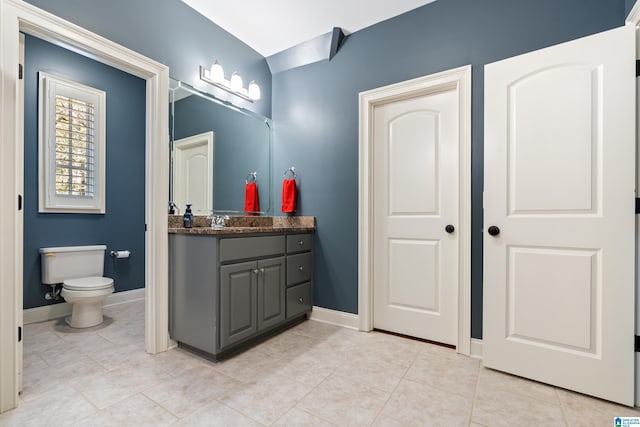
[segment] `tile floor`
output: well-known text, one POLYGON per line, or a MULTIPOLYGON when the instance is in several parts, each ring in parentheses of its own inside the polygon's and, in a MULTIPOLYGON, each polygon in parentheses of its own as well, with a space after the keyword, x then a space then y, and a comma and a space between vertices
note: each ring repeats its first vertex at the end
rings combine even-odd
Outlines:
POLYGON ((640 411, 485 369, 479 360, 457 355, 453 350, 376 332, 363 333, 312 321, 307 321, 226 361, 213 363, 177 348, 155 356, 144 353, 144 304, 140 301, 105 308, 106 321, 103 325, 80 332, 70 329, 60 320, 25 326, 24 357, 24 389, 18 409, 0 415, 0 426, 270 426, 597 426, 613 426, 613 416, 640 416, 640 411))

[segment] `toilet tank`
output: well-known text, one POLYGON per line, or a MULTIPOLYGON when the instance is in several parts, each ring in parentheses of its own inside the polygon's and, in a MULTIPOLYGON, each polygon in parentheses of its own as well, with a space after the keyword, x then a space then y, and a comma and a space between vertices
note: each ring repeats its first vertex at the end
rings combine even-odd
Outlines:
POLYGON ((91 246, 80 246, 40 248, 42 277, 41 278, 43 284, 55 284, 62 283, 64 280, 76 278, 98 276, 103 276, 104 268, 104 253, 106 249, 106 245, 95 245, 91 246))

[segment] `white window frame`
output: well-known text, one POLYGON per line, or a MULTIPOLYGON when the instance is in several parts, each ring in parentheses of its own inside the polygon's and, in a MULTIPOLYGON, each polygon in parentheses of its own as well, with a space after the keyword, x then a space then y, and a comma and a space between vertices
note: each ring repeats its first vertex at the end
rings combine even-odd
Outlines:
POLYGON ((39 72, 39 174, 39 213, 72 213, 105 214, 106 112, 106 92, 43 72, 39 72), (93 194, 89 196, 83 196, 61 195, 56 193, 56 118, 56 95, 65 96, 93 104, 95 108, 94 125, 94 165, 92 173, 93 183, 93 194))

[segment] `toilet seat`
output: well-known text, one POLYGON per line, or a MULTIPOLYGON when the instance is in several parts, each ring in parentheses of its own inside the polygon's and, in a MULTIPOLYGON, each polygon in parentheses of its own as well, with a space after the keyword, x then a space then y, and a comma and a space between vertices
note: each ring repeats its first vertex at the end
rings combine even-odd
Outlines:
POLYGON ((106 289, 113 286, 113 279, 106 277, 94 276, 96 277, 88 277, 72 279, 65 280, 63 283, 63 289, 74 291, 89 291, 106 289))

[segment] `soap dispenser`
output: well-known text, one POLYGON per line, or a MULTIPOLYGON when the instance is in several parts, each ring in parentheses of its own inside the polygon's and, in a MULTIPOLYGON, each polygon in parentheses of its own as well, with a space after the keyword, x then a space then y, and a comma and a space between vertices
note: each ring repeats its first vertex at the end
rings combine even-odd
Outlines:
POLYGON ((187 202, 185 212, 183 216, 184 227, 187 228, 192 228, 194 220, 192 211, 191 210, 191 204, 187 202))

